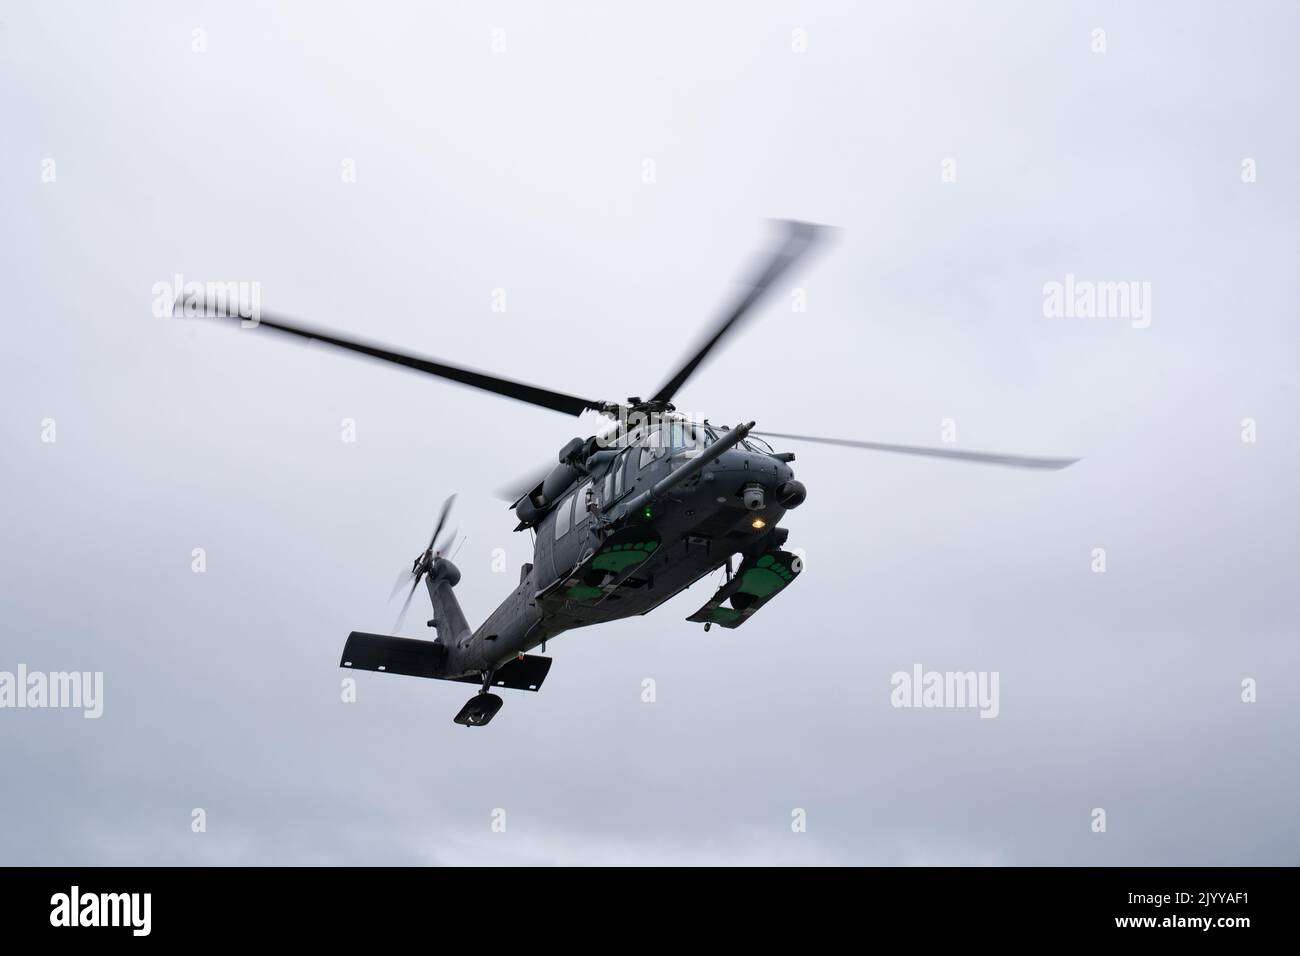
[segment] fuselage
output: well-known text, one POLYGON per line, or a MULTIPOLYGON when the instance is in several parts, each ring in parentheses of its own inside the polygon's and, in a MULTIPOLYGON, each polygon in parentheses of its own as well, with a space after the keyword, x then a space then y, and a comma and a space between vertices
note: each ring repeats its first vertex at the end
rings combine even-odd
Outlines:
POLYGON ((702 451, 717 433, 664 427, 662 440, 602 451, 592 458, 588 472, 574 483, 535 526, 534 561, 523 569, 518 586, 452 656, 448 664, 458 672, 477 672, 500 665, 567 630, 647 613, 703 577, 720 569, 732 555, 750 553, 773 540, 784 511, 776 492, 794 478, 790 465, 753 440, 739 443, 645 508, 629 513, 628 504, 702 451), (595 602, 565 600, 565 585, 608 535, 636 523, 647 525, 659 537, 659 546, 614 592, 595 602), (753 508, 756 489, 762 492, 763 507, 753 508))

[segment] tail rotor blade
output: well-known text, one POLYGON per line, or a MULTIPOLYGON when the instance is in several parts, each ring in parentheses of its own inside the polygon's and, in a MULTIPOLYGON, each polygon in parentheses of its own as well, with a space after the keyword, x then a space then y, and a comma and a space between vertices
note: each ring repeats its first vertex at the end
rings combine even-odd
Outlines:
POLYGON ((423 572, 415 576, 410 589, 395 621, 393 628, 394 633, 399 630, 403 622, 417 588, 423 576, 423 572))
POLYGON ((432 553, 444 557, 450 557, 449 552, 450 547, 455 541, 459 529, 454 529, 442 537, 434 548, 432 553))
POLYGON ((394 631, 398 630, 404 620, 418 586, 431 567, 431 558, 434 553, 443 554, 448 543, 453 543, 457 532, 453 531, 445 538, 439 540, 456 497, 453 493, 444 502, 438 519, 426 549, 419 554, 410 570, 404 570, 399 576, 390 595, 390 602, 409 581, 410 587, 393 627, 394 631))
POLYGON ((399 574, 394 584, 388 600, 390 602, 406 587, 412 576, 412 572, 408 569, 403 569, 399 574))
POLYGON ((427 551, 432 551, 437 540, 444 526, 452 506, 455 501, 457 496, 453 493, 445 501, 436 526, 430 538, 427 551))

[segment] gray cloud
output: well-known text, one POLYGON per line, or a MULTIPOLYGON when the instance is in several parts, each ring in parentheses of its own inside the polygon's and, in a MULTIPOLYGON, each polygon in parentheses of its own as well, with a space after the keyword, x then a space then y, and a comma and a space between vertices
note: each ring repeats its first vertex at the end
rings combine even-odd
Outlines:
POLYGON ((58 3, 9 5, 0 32, 8 339, 1 355, 5 623, 0 666, 104 671, 104 718, 67 711, 0 711, 0 817, 0 863, 746 863, 1245 864, 1298 862, 1295 538, 1296 179, 1294 10, 1286 4, 1012 5, 863 11, 851 4, 539 10, 525 4, 252 10, 168 3, 104 9, 58 3), (349 629, 387 630, 391 579, 421 545, 442 497, 459 490, 461 602, 480 621, 509 590, 530 545, 487 489, 551 456, 576 431, 572 420, 319 350, 150 316, 151 286, 173 275, 261 282, 263 306, 560 389, 617 398, 651 391, 737 281, 769 215, 837 224, 839 239, 800 275, 806 314, 779 297, 682 395, 682 404, 722 422, 753 418, 769 429, 938 445, 942 420, 955 420, 959 447, 1086 457, 1071 470, 1046 475, 812 447, 795 447, 810 501, 786 521, 809 563, 797 586, 739 631, 707 634, 682 620, 710 594, 704 581, 651 616, 558 638, 545 691, 512 696, 489 730, 468 732, 450 722, 466 694, 448 685, 359 673, 357 704, 341 703, 338 653, 349 629), (919 662, 928 669, 1000 671, 1001 715, 891 708, 889 675, 919 662), (1042 286, 1065 276, 1152 283, 1152 324, 1042 317, 1042 286), (1107 833, 1089 831, 1091 808, 1107 808, 1107 833), (190 833, 192 808, 207 810, 208 832, 190 833), (1245 677, 1258 680, 1258 703, 1239 701, 1245 677), (1093 548, 1107 549, 1106 574, 1089 571, 1093 548), (1257 159, 1258 182, 1240 182, 1244 157, 1257 159), (1107 30, 1107 53, 1089 51, 1093 28, 1107 30), (206 549, 207 573, 191 573, 191 549, 206 549), (807 53, 790 52, 792 29, 807 30, 807 53), (341 419, 356 420, 357 443, 340 442, 341 419), (1242 418, 1258 422, 1258 442, 1240 441, 1242 418), (791 833, 792 809, 807 810, 807 833, 791 833), (505 29, 508 53, 490 52, 493 28, 505 29), (657 703, 640 702, 644 677, 656 680, 657 703), (507 832, 490 832, 493 809, 507 810, 507 832))

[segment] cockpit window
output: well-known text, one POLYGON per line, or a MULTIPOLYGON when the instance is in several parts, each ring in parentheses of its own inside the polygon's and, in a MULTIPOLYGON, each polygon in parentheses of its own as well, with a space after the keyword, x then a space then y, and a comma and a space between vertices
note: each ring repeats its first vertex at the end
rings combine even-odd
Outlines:
POLYGON ((700 429, 688 422, 674 422, 671 426, 671 446, 674 452, 681 449, 694 449, 703 444, 703 437, 700 429))
POLYGON ((653 460, 664 454, 669 437, 667 426, 652 429, 639 443, 641 448, 638 468, 644 468, 653 460))

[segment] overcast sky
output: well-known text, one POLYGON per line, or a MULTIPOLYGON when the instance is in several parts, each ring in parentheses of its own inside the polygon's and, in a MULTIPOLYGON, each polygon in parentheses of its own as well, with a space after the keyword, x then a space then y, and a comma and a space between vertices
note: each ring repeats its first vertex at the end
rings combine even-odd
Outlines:
MULTIPOLYGON (((0 246, 10 322, 0 358, 4 548, 0 670, 103 671, 105 712, 0 709, 0 864, 470 863, 1294 864, 1300 861, 1300 653, 1296 645, 1298 241, 1296 7, 1288 3, 566 4, 14 3, 0 9, 0 246), (357 674, 357 702, 342 702, 339 653, 350 629, 389 631, 392 579, 423 545, 444 496, 459 491, 461 602, 475 625, 512 589, 531 544, 489 489, 547 460, 579 430, 574 419, 276 337, 153 317, 151 287, 172 277, 259 282, 263 307, 565 391, 611 399, 652 392, 769 242, 771 216, 830 223, 841 230, 680 393, 679 405, 721 422, 756 419, 760 428, 939 446, 949 419, 959 448, 1084 457, 1073 469, 1040 473, 787 443, 810 496, 785 522, 808 561, 798 582, 737 631, 686 623, 717 583, 708 578, 649 616, 560 636, 542 692, 512 693, 488 729, 452 725, 469 687, 381 674, 357 674), (891 674, 922 668, 999 673, 1000 714, 891 707, 891 674), (1044 285, 1066 279, 1150 283, 1149 320, 1044 317, 1044 285)), ((428 637, 419 607, 402 633, 428 637)))

